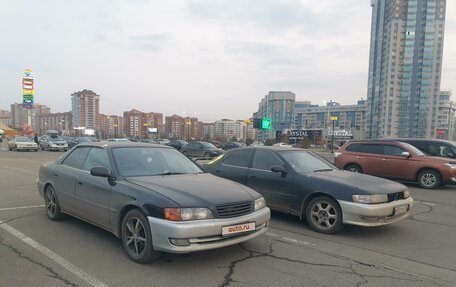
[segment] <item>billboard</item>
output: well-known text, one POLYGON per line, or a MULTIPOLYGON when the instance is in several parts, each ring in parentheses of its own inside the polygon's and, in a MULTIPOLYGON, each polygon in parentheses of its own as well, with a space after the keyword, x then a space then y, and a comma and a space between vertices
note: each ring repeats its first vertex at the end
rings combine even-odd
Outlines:
POLYGON ((24 73, 25 75, 22 79, 22 106, 25 108, 33 108, 34 102, 34 80, 31 76, 32 72, 31 69, 26 68, 24 73))

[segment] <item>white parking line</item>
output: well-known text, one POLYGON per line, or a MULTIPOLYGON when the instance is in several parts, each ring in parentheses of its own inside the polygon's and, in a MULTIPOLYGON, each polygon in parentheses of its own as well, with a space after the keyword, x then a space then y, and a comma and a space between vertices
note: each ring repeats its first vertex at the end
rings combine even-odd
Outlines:
POLYGON ((69 271, 86 282, 92 286, 99 287, 109 287, 97 279, 93 277, 73 264, 34 240, 9 225, 4 223, 0 220, 0 227, 14 236, 18 238, 27 244, 43 254, 69 271))
POLYGON ((1 211, 13 210, 22 209, 37 208, 44 207, 44 205, 36 205, 34 206, 28 206, 16 207, 4 208, 0 208, 0 212, 1 211))
POLYGON ((420 201, 418 202, 417 203, 425 205, 434 206, 437 204, 431 203, 420 201))
POLYGON ((311 244, 310 242, 298 240, 293 238, 285 237, 279 235, 274 233, 268 232, 265 233, 266 236, 276 238, 280 240, 285 241, 296 244, 300 245, 304 245, 308 246, 309 245, 316 246, 316 244, 311 244))

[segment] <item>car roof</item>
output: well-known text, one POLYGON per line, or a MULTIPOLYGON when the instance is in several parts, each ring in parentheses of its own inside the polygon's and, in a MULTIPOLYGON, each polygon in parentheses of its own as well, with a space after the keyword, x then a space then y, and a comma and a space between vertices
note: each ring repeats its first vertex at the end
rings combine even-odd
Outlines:
POLYGON ((249 146, 247 147, 243 147, 235 149, 232 150, 236 150, 244 149, 263 150, 268 150, 277 152, 284 151, 297 151, 297 150, 301 151, 305 151, 305 149, 303 149, 292 147, 281 147, 275 146, 277 147, 271 146, 249 146))
POLYGON ((394 139, 383 139, 386 141, 409 141, 426 142, 434 142, 447 143, 451 143, 450 141, 441 139, 435 139, 417 138, 398 138, 394 139))
POLYGON ((110 142, 104 141, 106 142, 85 142, 78 145, 78 147, 81 146, 92 146, 108 148, 131 147, 152 147, 159 148, 172 149, 174 148, 165 145, 155 144, 136 142, 110 142))

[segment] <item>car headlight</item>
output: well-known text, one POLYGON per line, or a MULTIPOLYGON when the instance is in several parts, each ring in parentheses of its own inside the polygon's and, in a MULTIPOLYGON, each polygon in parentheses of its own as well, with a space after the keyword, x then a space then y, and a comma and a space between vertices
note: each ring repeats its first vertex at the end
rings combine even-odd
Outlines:
POLYGON ((265 197, 261 197, 257 199, 254 202, 254 211, 257 211, 258 210, 266 207, 266 202, 264 198, 265 197))
POLYGON ((197 220, 214 218, 214 217, 211 211, 207 208, 165 208, 164 211, 165 215, 165 219, 173 221, 184 221, 197 220))
POLYGON ((360 203, 383 203, 388 201, 388 197, 387 194, 374 194, 372 195, 352 195, 352 198, 353 202, 360 203))
POLYGON ((444 163, 445 165, 453 169, 456 169, 456 163, 451 162, 449 163, 444 163))
POLYGON ((410 192, 407 190, 403 192, 403 196, 405 200, 407 198, 410 197, 410 192))

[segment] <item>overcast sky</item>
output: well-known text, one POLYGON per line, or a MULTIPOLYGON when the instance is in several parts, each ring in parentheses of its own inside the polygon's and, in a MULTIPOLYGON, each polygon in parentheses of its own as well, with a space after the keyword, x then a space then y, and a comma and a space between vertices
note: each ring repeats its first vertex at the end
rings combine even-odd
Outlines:
MULTIPOLYGON (((25 67, 33 69, 36 102, 50 106, 52 112, 70 111, 70 93, 90 88, 101 96, 101 113, 121 115, 125 111, 135 108, 145 112, 162 112, 166 115, 194 113, 204 121, 213 121, 220 118, 247 119, 257 110, 259 101, 270 91, 287 90, 296 93, 297 100, 310 100, 315 104, 321 104, 325 100, 333 100, 347 105, 366 97, 371 15, 370 0, 255 0, 228 0, 160 1, 132 0, 126 1, 104 0, 53 1, 47 0, 33 1, 3 0, 0 16, 0 109, 10 109, 10 103, 21 102, 21 78, 25 67)), ((448 0, 447 6, 442 89, 454 89, 456 76, 456 1, 448 0)))

